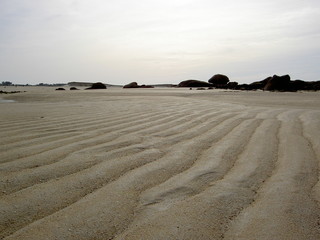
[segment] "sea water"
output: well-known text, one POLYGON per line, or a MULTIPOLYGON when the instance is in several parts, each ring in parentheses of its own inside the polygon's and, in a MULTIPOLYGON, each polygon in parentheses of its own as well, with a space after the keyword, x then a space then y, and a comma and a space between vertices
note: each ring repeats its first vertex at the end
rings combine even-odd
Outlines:
POLYGON ((9 103, 16 102, 14 100, 10 100, 0 99, 0 103, 9 103))

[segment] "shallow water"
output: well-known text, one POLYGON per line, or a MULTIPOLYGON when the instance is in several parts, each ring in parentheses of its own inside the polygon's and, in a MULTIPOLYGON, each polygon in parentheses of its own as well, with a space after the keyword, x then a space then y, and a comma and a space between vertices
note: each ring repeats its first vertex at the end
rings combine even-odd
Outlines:
POLYGON ((14 100, 10 100, 0 99, 0 103, 11 103, 16 102, 14 100))

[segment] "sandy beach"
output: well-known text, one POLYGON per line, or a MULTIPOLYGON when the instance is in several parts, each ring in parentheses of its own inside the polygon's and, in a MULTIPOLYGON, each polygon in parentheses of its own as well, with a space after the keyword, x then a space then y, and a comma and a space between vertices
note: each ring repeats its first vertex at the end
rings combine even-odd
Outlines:
POLYGON ((157 240, 186 239, 207 240, 211 239, 246 240, 266 239, 311 240, 320 239, 320 185, 319 181, 320 139, 320 92, 280 92, 207 90, 203 91, 172 88, 134 89, 111 88, 104 90, 57 91, 49 87, 0 87, 5 91, 27 91, 22 93, 0 95, 1 99, 15 102, 0 101, 0 239, 13 240, 65 239, 80 240, 96 239, 157 240))

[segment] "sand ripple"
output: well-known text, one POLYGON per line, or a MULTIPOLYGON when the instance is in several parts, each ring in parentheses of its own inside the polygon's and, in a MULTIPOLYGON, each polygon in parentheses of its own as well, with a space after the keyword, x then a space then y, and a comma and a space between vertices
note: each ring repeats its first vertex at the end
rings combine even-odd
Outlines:
POLYGON ((10 103, 10 111, 4 102, 0 107, 6 117, 1 119, 0 174, 0 238, 11 239, 320 239, 320 193, 319 170, 320 148, 320 120, 319 97, 316 93, 303 95, 306 103, 295 104, 293 94, 262 93, 259 97, 249 92, 239 96, 234 93, 220 93, 215 100, 214 92, 196 93, 185 91, 175 92, 148 90, 139 92, 118 90, 93 94, 87 92, 69 93, 52 93, 51 99, 57 99, 54 103, 39 96, 24 94, 24 102, 10 103), (288 103, 272 104, 275 97, 282 101, 287 98, 288 103), (308 105, 310 101, 318 101, 318 104, 308 105))

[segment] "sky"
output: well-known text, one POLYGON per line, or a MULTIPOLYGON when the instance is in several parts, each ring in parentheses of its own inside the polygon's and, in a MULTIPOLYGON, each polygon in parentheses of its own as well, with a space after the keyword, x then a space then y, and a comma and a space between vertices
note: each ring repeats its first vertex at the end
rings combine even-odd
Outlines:
POLYGON ((65 83, 73 81, 86 82, 100 82, 112 84, 125 84, 135 81, 141 84, 174 83, 189 79, 197 79, 206 81, 215 74, 226 74, 230 80, 245 83, 262 80, 269 76, 289 74, 291 79, 320 80, 320 0, 160 0, 0 0, 0 81, 10 81, 16 84, 65 83))

